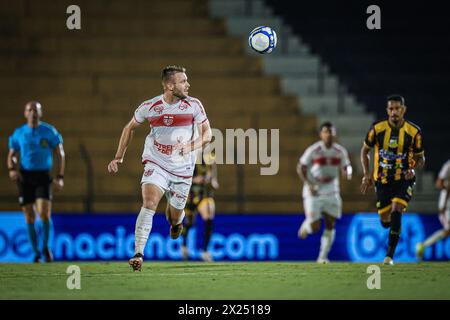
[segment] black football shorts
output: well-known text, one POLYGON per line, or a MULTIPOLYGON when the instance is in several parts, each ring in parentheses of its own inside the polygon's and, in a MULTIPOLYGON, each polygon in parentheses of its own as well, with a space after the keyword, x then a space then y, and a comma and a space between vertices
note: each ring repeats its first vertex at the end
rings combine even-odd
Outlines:
POLYGON ((400 203, 407 207, 410 200, 411 200, 413 193, 413 189, 415 184, 415 180, 408 180, 403 179, 396 181, 391 181, 385 184, 378 182, 375 183, 377 201, 376 205, 378 213, 381 214, 385 213, 391 210, 392 204, 394 202, 400 203))
POLYGON ((37 198, 41 198, 46 199, 52 201, 52 190, 51 186, 52 182, 52 179, 48 171, 32 171, 20 170, 20 177, 18 181, 19 199, 19 203, 21 207, 28 204, 34 203, 37 198))

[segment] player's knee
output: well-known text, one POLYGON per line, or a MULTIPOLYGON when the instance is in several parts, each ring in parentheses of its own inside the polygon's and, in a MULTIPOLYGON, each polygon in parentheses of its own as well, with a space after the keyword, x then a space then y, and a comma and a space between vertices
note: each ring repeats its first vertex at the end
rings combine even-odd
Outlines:
POLYGON ((391 218, 391 214, 390 212, 386 212, 379 215, 379 216, 381 220, 381 221, 390 222, 391 218))
POLYGON ((390 228, 391 224, 391 222, 389 221, 382 221, 381 219, 381 223, 382 227, 386 229, 390 228))
POLYGON ((199 212, 201 216, 204 221, 213 219, 213 215, 214 216, 212 212, 208 210, 206 210, 200 211, 199 209, 199 212))
POLYGON ((397 211, 391 213, 391 231, 393 231, 399 233, 400 233, 401 227, 401 219, 402 213, 397 211))
POLYGON ((215 202, 213 198, 208 198, 208 206, 209 218, 212 219, 214 215, 215 211, 215 202))
POLYGON ((41 221, 46 222, 48 222, 50 219, 50 210, 47 209, 49 208, 43 208, 43 209, 40 213, 39 211, 39 216, 41 220, 41 221))
POLYGON ((213 220, 211 219, 207 219, 203 222, 205 223, 205 227, 212 228, 213 224, 213 220))
POLYGON ((335 220, 333 218, 329 217, 327 218, 326 218, 324 222, 325 222, 325 227, 327 230, 331 230, 334 229, 335 225, 335 220))
POLYGON ((34 210, 32 206, 24 206, 26 207, 22 207, 23 213, 24 211, 25 219, 27 224, 31 224, 35 223, 35 214, 34 210))
POLYGON ((311 224, 311 228, 314 233, 319 231, 321 227, 321 222, 322 221, 318 220, 312 223, 311 224))
POLYGON ((400 212, 400 213, 405 211, 406 209, 406 207, 404 205, 397 202, 394 202, 392 205, 391 214, 393 214, 395 212, 400 212))
POLYGON ((25 216, 26 223, 29 224, 34 224, 35 222, 35 216, 34 216, 27 214, 25 216))
POLYGON ((152 199, 144 199, 143 202, 143 207, 146 209, 152 210, 156 210, 158 203, 152 199))

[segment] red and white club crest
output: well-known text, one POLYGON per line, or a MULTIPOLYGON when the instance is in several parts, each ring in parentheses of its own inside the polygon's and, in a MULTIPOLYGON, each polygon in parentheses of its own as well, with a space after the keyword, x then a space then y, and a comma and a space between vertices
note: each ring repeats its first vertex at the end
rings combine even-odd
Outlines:
POLYGON ((187 103, 183 101, 184 102, 181 102, 178 108, 181 110, 184 110, 188 108, 188 104, 187 103))
POLYGON ((174 117, 171 115, 164 115, 163 118, 163 122, 166 126, 170 126, 173 122, 174 121, 174 117))
POLYGON ((144 172, 144 176, 147 177, 152 175, 154 171, 154 169, 150 169, 145 171, 144 172))
POLYGON ((159 114, 161 114, 163 112, 164 108, 164 106, 162 105, 158 105, 154 107, 154 111, 159 114))

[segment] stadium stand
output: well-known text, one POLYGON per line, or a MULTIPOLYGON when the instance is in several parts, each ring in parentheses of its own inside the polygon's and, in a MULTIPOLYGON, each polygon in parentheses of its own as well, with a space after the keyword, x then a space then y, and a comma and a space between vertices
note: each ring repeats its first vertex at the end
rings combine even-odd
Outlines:
POLYGON ((434 177, 441 165, 449 157, 447 149, 442 150, 442 141, 449 141, 445 121, 449 116, 438 119, 440 113, 446 115, 448 111, 448 98, 445 93, 443 72, 450 69, 444 19, 436 21, 423 20, 421 13, 435 11, 435 6, 417 8, 417 4, 410 6, 405 2, 381 2, 383 29, 388 28, 391 34, 388 38, 366 28, 368 0, 344 5, 338 1, 293 2, 285 1, 238 0, 229 1, 212 0, 213 13, 226 18, 230 32, 244 36, 246 29, 255 24, 267 24, 277 29, 280 41, 278 50, 272 54, 264 57, 265 73, 280 75, 282 89, 285 93, 297 95, 301 112, 316 115, 319 121, 330 120, 336 124, 341 142, 354 154, 360 150, 361 141, 374 119, 385 118, 386 97, 393 93, 401 93, 407 97, 408 119, 420 124, 426 137, 427 149, 427 170, 419 173, 415 199, 409 209, 426 212, 436 209, 435 200, 437 196, 434 186, 434 177), (440 59, 430 59, 435 52, 440 52, 440 59), (415 21, 424 21, 411 26, 406 21, 415 21), (411 35, 411 29, 415 31, 416 37, 411 35))
POLYGON ((365 12, 374 1, 360 1, 343 4, 338 1, 314 1, 290 3, 283 1, 266 0, 266 2, 276 15, 283 17, 284 21, 290 25, 295 34, 300 34, 303 40, 311 46, 313 52, 321 57, 327 64, 332 72, 338 75, 347 87, 368 110, 380 118, 385 116, 385 96, 394 93, 400 93, 406 97, 406 104, 410 107, 407 115, 409 119, 421 126, 427 146, 427 169, 436 174, 442 165, 450 156, 448 145, 450 134, 448 126, 450 98, 446 90, 446 80, 450 72, 450 45, 447 20, 441 3, 437 1, 426 2, 394 1, 379 1, 375 3, 381 8, 381 23, 382 33, 366 28, 366 19, 370 16, 365 12), (443 141, 448 142, 443 149, 443 141))
MULTIPOLYGON (((67 154, 66 187, 55 196, 54 210, 58 212, 84 212, 137 211, 140 206, 140 178, 142 171, 140 160, 146 129, 137 130, 119 175, 107 175, 106 165, 115 152, 121 129, 141 102, 161 92, 160 71, 166 64, 186 65, 191 86, 190 93, 203 101, 213 127, 223 131, 227 128, 280 128, 280 172, 274 176, 259 176, 260 165, 219 165, 220 189, 217 193, 217 212, 301 212, 301 185, 295 171, 298 156, 315 140, 318 123, 332 117, 338 125, 343 142, 355 147, 373 116, 364 112, 364 106, 351 94, 342 92, 341 83, 317 55, 310 54, 310 48, 296 38, 288 28, 279 28, 280 47, 272 56, 263 58, 250 54, 243 36, 262 21, 252 10, 260 10, 262 14, 270 13, 262 1, 176 0, 163 1, 78 1, 81 11, 82 30, 67 30, 66 25, 68 1, 0 0, 0 51, 1 61, 0 90, 2 98, 1 137, 1 162, 5 163, 8 136, 22 121, 23 106, 29 100, 38 100, 43 104, 44 120, 54 124, 63 135, 67 154), (345 132, 349 124, 362 119, 361 127, 345 132), (306 74, 290 73, 292 64, 306 74)), ((358 174, 351 182, 343 185, 344 211, 350 212, 372 210, 372 200, 358 194, 359 178, 358 174)), ((4 171, 0 178, 1 210, 17 209, 16 191, 4 171)), ((358 162, 358 148, 351 147, 353 164, 358 162)), ((267 20, 276 29, 281 20, 267 20)))

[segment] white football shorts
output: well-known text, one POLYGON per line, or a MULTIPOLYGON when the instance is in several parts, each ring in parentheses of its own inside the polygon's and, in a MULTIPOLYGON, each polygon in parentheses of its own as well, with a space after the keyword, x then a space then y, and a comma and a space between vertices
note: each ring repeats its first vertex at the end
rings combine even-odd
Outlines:
POLYGON ((322 218, 322 213, 326 213, 331 216, 337 219, 341 218, 342 214, 342 200, 339 194, 334 194, 330 195, 323 195, 306 197, 303 199, 303 203, 306 217, 310 222, 314 222, 322 218))
POLYGON ((192 178, 185 178, 176 176, 170 173, 163 169, 159 166, 150 162, 147 162, 144 167, 144 172, 141 181, 141 185, 146 184, 152 184, 158 186, 162 191, 165 195, 169 204, 175 208, 180 210, 184 209, 189 193, 192 182, 192 178))

